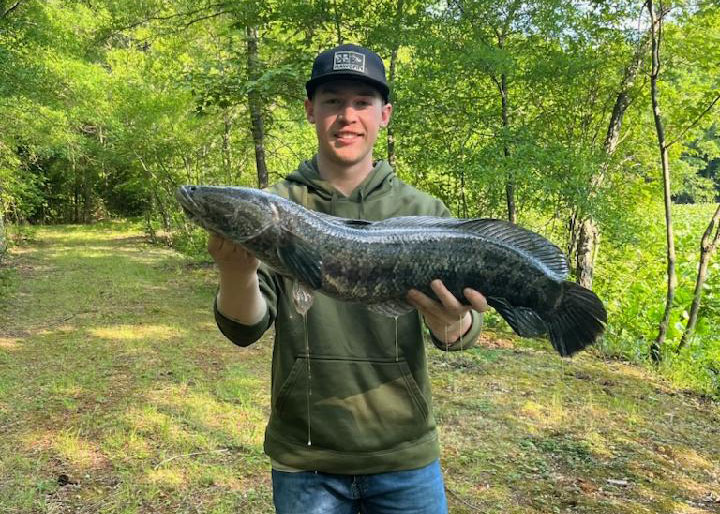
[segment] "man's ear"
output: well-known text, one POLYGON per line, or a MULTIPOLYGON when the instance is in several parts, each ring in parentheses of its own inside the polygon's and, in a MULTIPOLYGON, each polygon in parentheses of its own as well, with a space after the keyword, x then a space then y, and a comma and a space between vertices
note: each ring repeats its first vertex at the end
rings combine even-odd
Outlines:
POLYGON ((392 104, 387 103, 382 106, 381 114, 381 118, 380 127, 387 127, 390 121, 393 108, 392 104))
POLYGON ((309 123, 314 124, 315 122, 314 112, 312 100, 306 98, 304 102, 304 105, 306 113, 306 117, 309 123))

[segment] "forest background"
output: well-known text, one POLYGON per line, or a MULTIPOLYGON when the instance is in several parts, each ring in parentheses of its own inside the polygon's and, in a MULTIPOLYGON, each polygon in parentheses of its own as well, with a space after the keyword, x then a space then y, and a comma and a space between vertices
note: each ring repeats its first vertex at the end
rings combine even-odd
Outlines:
MULTIPOLYGON (((716 1, 465 1, 312 1, 224 2, 83 0, 1 0, 0 5, 0 235, 1 254, 7 245, 21 244, 28 225, 91 222, 112 218, 139 219, 152 239, 204 260, 205 233, 188 225, 172 195, 180 184, 231 184, 263 187, 280 179, 314 153, 315 138, 303 112, 304 85, 315 55, 323 49, 349 42, 368 46, 384 57, 392 89, 393 121, 376 146, 376 156, 389 159, 402 179, 442 199, 458 217, 503 217, 538 231, 567 251, 577 280, 593 288, 606 303, 610 319, 606 335, 593 352, 650 365, 680 385, 711 396, 720 396, 720 264, 711 260, 717 242, 720 183, 720 4, 716 1)), ((490 318, 490 325, 503 328, 500 319, 490 318)))

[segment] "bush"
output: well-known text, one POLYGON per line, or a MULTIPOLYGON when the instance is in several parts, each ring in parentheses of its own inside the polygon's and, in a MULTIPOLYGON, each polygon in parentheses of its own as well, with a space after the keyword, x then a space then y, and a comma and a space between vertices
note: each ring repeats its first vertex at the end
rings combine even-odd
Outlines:
MULTIPOLYGON (((636 363, 649 365, 649 349, 658 332, 658 326, 663 314, 666 290, 665 227, 661 205, 646 212, 646 227, 627 244, 616 244, 608 240, 601 246, 594 288, 608 308, 608 329, 599 349, 606 356, 623 358, 636 363)), ((694 335, 682 350, 677 350, 688 317, 697 275, 700 238, 715 208, 713 204, 673 205, 674 224, 676 243, 676 272, 678 281, 659 372, 679 385, 710 395, 720 397, 720 320, 720 277, 716 271, 720 271, 716 256, 704 288, 698 322, 694 335)))

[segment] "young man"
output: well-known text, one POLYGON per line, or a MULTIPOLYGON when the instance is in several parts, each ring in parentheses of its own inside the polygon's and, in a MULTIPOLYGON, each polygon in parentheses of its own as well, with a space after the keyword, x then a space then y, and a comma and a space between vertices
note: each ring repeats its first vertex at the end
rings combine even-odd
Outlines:
MULTIPOLYGON (((377 315, 363 306, 340 302, 318 293, 304 320, 295 310, 291 296, 293 281, 274 274, 243 249, 213 234, 208 249, 218 265, 220 282, 215 311, 219 329, 233 342, 244 347, 256 341, 274 322, 275 338, 272 367, 272 408, 265 439, 265 452, 271 457, 275 507, 280 514, 337 513, 386 513, 393 512, 439 514, 447 512, 427 371, 421 317, 415 312, 393 319, 377 315)), ((320 53, 314 63, 305 101, 307 120, 316 127, 318 154, 270 190, 314 210, 342 217, 374 220, 407 215, 450 216, 444 204, 400 181, 386 161, 373 161, 373 147, 380 129, 388 125, 392 111, 383 63, 379 56, 363 47, 345 45, 320 53)), ((480 315, 460 303, 437 279, 430 285, 440 301, 436 301, 418 291, 410 291, 408 299, 420 312, 436 346, 446 351, 471 347, 481 328, 480 315)), ((484 296, 468 288, 464 293, 477 312, 488 309, 484 296)))

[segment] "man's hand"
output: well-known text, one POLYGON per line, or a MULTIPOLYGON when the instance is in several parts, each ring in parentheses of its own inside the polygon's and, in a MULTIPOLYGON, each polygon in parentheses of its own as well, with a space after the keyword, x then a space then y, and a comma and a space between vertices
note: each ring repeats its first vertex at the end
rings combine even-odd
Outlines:
POLYGON ((446 345, 452 344, 468 331, 472 323, 471 309, 484 313, 489 308, 485 297, 477 291, 467 288, 462 292, 471 304, 470 306, 462 305, 444 285, 441 280, 437 279, 431 282, 431 288, 440 301, 436 301, 419 291, 414 289, 408 292, 407 300, 412 305, 422 314, 429 328, 435 337, 446 345))
POLYGON ((219 271, 219 291, 217 297, 217 308, 225 316, 247 325, 255 324, 263 318, 267 309, 266 303, 260 292, 257 272, 260 262, 251 252, 212 232, 208 242, 208 251, 217 264, 219 271))
POLYGON ((252 253, 217 234, 211 232, 207 245, 208 251, 218 266, 221 272, 227 272, 250 275, 256 273, 259 266, 259 261, 252 253))

